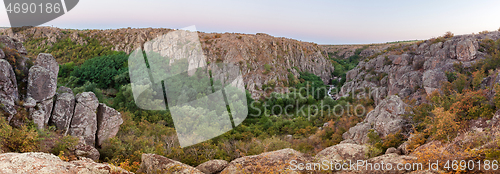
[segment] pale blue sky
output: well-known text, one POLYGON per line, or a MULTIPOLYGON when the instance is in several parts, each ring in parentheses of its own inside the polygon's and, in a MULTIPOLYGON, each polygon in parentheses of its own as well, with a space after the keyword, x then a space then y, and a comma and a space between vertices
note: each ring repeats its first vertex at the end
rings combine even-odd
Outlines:
MULTIPOLYGON (((485 30, 497 30, 500 26, 500 1, 494 0, 480 0, 476 1, 456 0, 439 1, 433 0, 408 1, 394 0, 363 1, 359 0, 339 1, 313 0, 217 0, 213 1, 201 0, 122 0, 118 1, 106 0, 81 0, 77 6, 67 14, 45 24, 63 28, 75 28, 79 29, 92 28, 106 29, 131 27, 138 28, 154 27, 171 28, 183 28, 194 24, 199 31, 210 32, 265 33, 272 35, 325 44, 375 43, 402 40, 426 39, 442 35, 447 31, 457 34, 468 34, 485 30)), ((0 11, 0 26, 10 26, 6 12, 3 7, 0 11)))

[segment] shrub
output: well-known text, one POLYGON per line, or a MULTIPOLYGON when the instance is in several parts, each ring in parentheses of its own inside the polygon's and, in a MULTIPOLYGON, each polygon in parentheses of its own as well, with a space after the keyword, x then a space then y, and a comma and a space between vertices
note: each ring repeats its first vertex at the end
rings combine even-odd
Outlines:
POLYGON ((486 34, 490 32, 486 30, 485 30, 478 33, 481 34, 486 34))
POLYGON ((451 83, 457 79, 457 76, 455 72, 450 72, 446 71, 445 73, 448 81, 449 82, 451 83))
POLYGON ((437 107, 431 112, 435 115, 433 123, 431 126, 431 132, 433 132, 432 137, 436 140, 449 141, 455 137, 460 127, 458 122, 456 120, 456 115, 444 110, 443 108, 439 107, 437 107))
POLYGON ((263 74, 268 74, 271 70, 272 67, 270 66, 272 65, 266 64, 265 63, 264 68, 265 70, 263 74))
POLYGON ((462 94, 459 93, 454 95, 450 101, 454 103, 450 106, 450 111, 458 116, 457 119, 462 120, 467 120, 479 118, 481 117, 486 118, 491 118, 493 112, 493 108, 492 108, 486 95, 487 92, 484 90, 480 90, 476 91, 464 90, 466 91, 462 94))
POLYGON ((452 84, 452 85, 454 88, 455 89, 460 93, 461 93, 466 89, 468 89, 470 85, 469 82, 468 78, 467 76, 463 74, 459 74, 457 78, 452 84))
POLYGON ((408 143, 406 147, 406 149, 408 152, 412 152, 417 148, 424 144, 427 140, 427 136, 423 133, 415 131, 412 135, 413 135, 412 137, 408 139, 408 143))
POLYGON ((376 157, 384 152, 383 151, 383 150, 372 145, 368 145, 366 148, 365 153, 366 158, 371 158, 376 157))
POLYGON ((12 130, 12 127, 9 125, 8 124, 6 120, 4 119, 3 114, 2 115, 0 111, 0 152, 6 144, 5 141, 6 143, 8 139, 11 134, 12 130))
POLYGON ((389 56, 385 56, 384 61, 384 65, 391 65, 394 63, 387 57, 389 56))
POLYGON ((27 152, 33 152, 38 150, 39 148, 39 137, 38 133, 34 127, 29 127, 25 125, 22 125, 19 129, 15 129, 10 132, 7 138, 4 138, 4 145, 9 151, 14 152, 18 152, 22 153, 27 152))
POLYGON ((374 129, 370 129, 368 134, 367 135, 368 139, 369 137, 368 143, 372 145, 380 146, 381 140, 378 134, 374 129))
POLYGON ((79 139, 76 137, 71 136, 69 135, 65 135, 67 136, 63 136, 61 139, 57 140, 55 144, 53 150, 52 148, 52 153, 56 155, 60 155, 61 151, 63 154, 69 154, 69 149, 71 149, 75 147, 78 143, 79 139))
POLYGON ((473 76, 472 83, 473 86, 476 90, 480 88, 482 86, 480 86, 483 79, 487 75, 485 75, 484 71, 480 70, 479 71, 473 72, 473 76))
POLYGON ((392 133, 388 135, 383 138, 382 149, 384 151, 386 151, 388 148, 393 147, 397 148, 398 147, 404 142, 404 137, 401 133, 401 130, 395 133, 392 133))
POLYGON ((435 44, 440 42, 444 42, 445 40, 445 38, 443 37, 436 37, 438 38, 434 38, 430 39, 431 43, 431 44, 435 44))
POLYGON ((447 39, 447 38, 451 38, 455 35, 451 32, 449 31, 447 32, 442 36, 447 39))

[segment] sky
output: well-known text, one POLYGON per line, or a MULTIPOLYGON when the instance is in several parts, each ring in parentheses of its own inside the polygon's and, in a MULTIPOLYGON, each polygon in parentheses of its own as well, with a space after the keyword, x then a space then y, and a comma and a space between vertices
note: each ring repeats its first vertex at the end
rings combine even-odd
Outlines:
MULTIPOLYGON (((425 0, 413 1, 391 0, 347 0, 343 1, 331 0, 217 0, 210 1, 204 0, 97 0, 82 0, 67 14, 41 25, 63 28, 82 29, 111 29, 131 27, 136 28, 170 28, 177 29, 195 25, 198 31, 207 32, 254 33, 266 33, 273 36, 291 38, 299 40, 321 44, 355 44, 382 43, 394 41, 427 39, 440 36, 449 30, 456 35, 476 33, 486 30, 492 31, 500 29, 500 0, 479 0, 475 1, 463 0, 425 0)), ((4 7, 0 11, 0 26, 11 26, 6 11, 4 7)))

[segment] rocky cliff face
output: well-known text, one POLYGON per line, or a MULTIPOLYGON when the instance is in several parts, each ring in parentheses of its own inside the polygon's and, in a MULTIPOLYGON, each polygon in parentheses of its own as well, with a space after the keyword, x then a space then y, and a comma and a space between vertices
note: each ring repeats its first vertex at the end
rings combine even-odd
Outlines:
POLYGON ((375 133, 379 134, 379 136, 384 137, 392 133, 401 133, 404 135, 409 135, 412 127, 409 121, 402 116, 407 112, 406 110, 409 106, 402 101, 401 98, 396 95, 392 95, 381 101, 379 105, 375 109, 368 113, 366 117, 363 122, 359 123, 355 126, 350 128, 347 132, 343 134, 343 138, 345 142, 353 142, 359 144, 367 144, 369 139, 367 135, 372 128, 375 133))
MULTIPOLYGON (((433 39, 416 43, 389 48, 379 55, 377 57, 360 62, 357 67, 347 73, 347 81, 343 86, 340 92, 340 96, 349 96, 357 98, 372 98, 375 102, 376 108, 368 114, 364 121, 351 128, 348 132, 344 133, 343 138, 348 142, 363 144, 367 142, 367 134, 371 128, 383 138, 390 133, 395 133, 399 131, 404 135, 409 135, 411 123, 402 116, 408 111, 404 108, 412 107, 402 102, 406 99, 414 99, 417 103, 424 102, 425 96, 441 89, 442 82, 447 81, 446 72, 452 72, 456 71, 454 67, 459 64, 465 67, 469 67, 477 61, 485 58, 486 53, 481 52, 480 43, 485 39, 489 39, 496 40, 500 38, 500 31, 492 32, 474 35, 465 35, 448 38, 433 39)), ((496 80, 490 79, 490 83, 496 80)))
POLYGON ((30 60, 26 56, 27 53, 25 48, 19 40, 15 39, 5 36, 0 36, 0 111, 5 113, 5 115, 9 115, 8 120, 9 122, 17 112, 15 106, 15 102, 17 102, 19 97, 24 97, 19 95, 19 90, 25 91, 25 87, 20 84, 25 84, 28 78, 22 77, 16 77, 16 73, 23 73, 27 74, 28 69, 27 60, 30 60), (21 78, 18 83, 17 78, 21 78))
POLYGON ((283 38, 277 38, 264 34, 251 35, 237 34, 200 34, 203 48, 209 62, 220 63, 231 63, 239 65, 243 76, 243 80, 255 99, 262 93, 262 86, 265 84, 274 84, 277 86, 287 86, 289 72, 298 77, 299 75, 297 71, 307 71, 315 74, 321 77, 325 83, 328 83, 333 69, 331 62, 327 58, 326 52, 325 54, 317 44, 301 42, 295 40, 283 38), (267 65, 271 69, 265 69, 267 65))
POLYGON ((372 59, 367 59, 359 64, 356 68, 347 73, 347 81, 342 88, 340 94, 345 97, 350 93, 360 89, 371 88, 370 92, 365 94, 373 98, 377 104, 383 99, 388 96, 397 94, 402 98, 409 97, 413 99, 420 100, 419 94, 429 94, 441 87, 441 82, 448 80, 446 79, 445 71, 454 72, 453 64, 462 63, 465 67, 470 66, 478 60, 484 59, 485 53, 479 51, 479 44, 482 40, 487 38, 495 40, 500 38, 500 32, 495 31, 483 34, 457 36, 442 40, 433 39, 418 43, 411 44, 397 48, 392 49, 396 51, 388 51, 372 59))
MULTIPOLYGON (((228 63, 238 65, 243 75, 243 80, 247 87, 246 87, 252 94, 252 98, 257 98, 263 94, 261 89, 263 85, 272 84, 276 86, 287 86, 289 73, 299 77, 298 71, 308 71, 321 77, 325 83, 329 82, 331 73, 333 68, 326 52, 319 46, 313 43, 302 42, 292 39, 272 37, 266 34, 255 34, 257 35, 246 34, 226 33, 222 34, 198 32, 204 53, 207 58, 207 63, 228 63)), ((155 29, 151 28, 139 29, 128 28, 113 30, 71 30, 46 27, 36 27, 15 34, 9 29, 0 30, 3 34, 27 43, 30 47, 37 48, 51 48, 53 44, 59 41, 70 39, 71 41, 81 45, 86 45, 92 39, 97 39, 99 44, 116 51, 123 51, 130 54, 134 49, 145 47, 144 43, 150 41, 171 31, 170 29, 155 29)), ((58 63, 64 63, 69 60, 58 58, 58 63)), ((83 59, 89 59, 93 57, 83 57, 83 59)), ((222 75, 215 73, 214 76, 222 75)))
POLYGON ((18 62, 15 60, 25 60, 30 59, 19 55, 25 55, 25 50, 22 45, 10 38, 2 36, 0 39, 0 44, 5 47, 0 50, 8 50, 2 53, 3 57, 0 61, 0 109, 11 125, 18 126, 24 122, 24 115, 16 115, 18 110, 24 109, 29 111, 29 118, 37 125, 39 129, 43 129, 49 125, 53 125, 64 133, 74 136, 79 137, 81 141, 75 150, 77 151, 77 155, 91 158, 97 160, 99 156, 98 152, 94 147, 97 139, 99 145, 105 140, 114 137, 123 121, 120 114, 112 108, 106 106, 98 101, 96 96, 91 92, 86 92, 79 94, 75 97, 71 89, 61 86, 57 92, 57 75, 59 71, 59 66, 54 57, 49 54, 39 54, 35 61, 34 66, 28 67, 22 62, 18 62), (16 77, 16 73, 29 68, 26 79, 16 77), (27 90, 23 92, 18 90, 18 84, 26 82, 27 90))
MULTIPOLYGON (((9 62, 3 59, 0 59, 0 108, 9 114, 12 115, 16 114, 17 112, 14 108, 15 104, 14 102, 16 101, 18 96, 17 85, 17 81, 16 81, 14 72, 11 65, 10 66, 9 62)), ((10 117, 9 120, 10 122, 10 117)))

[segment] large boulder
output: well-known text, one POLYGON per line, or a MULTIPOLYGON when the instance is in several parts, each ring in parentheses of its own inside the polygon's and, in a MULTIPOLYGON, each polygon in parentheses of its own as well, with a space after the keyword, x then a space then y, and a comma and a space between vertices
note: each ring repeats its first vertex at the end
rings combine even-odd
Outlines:
POLYGON ((10 174, 19 173, 27 173, 50 174, 72 174, 76 173, 87 174, 95 173, 104 174, 127 174, 132 173, 117 167, 106 164, 96 163, 89 159, 84 158, 80 160, 68 162, 62 160, 58 157, 52 154, 42 153, 36 153, 30 152, 28 153, 6 153, 0 154, 0 173, 10 174))
POLYGON ((29 116, 32 121, 37 125, 38 129, 44 129, 45 125, 47 125, 49 121, 50 117, 53 107, 53 100, 46 100, 39 103, 37 103, 36 107, 32 108, 29 109, 29 116))
POLYGON ((203 174, 202 172, 195 168, 177 161, 169 159, 165 157, 159 155, 153 154, 142 154, 141 164, 140 169, 136 172, 141 173, 165 173, 186 174, 203 174))
POLYGON ((98 150, 93 146, 85 144, 85 140, 81 137, 79 137, 79 141, 77 145, 72 149, 71 149, 77 157, 83 157, 91 159, 95 161, 99 160, 100 154, 98 150))
POLYGON ((364 121, 349 129, 350 130, 342 135, 345 140, 351 140, 359 144, 364 144, 368 142, 368 138, 367 135, 370 129, 374 129, 382 138, 388 135, 388 134, 400 132, 406 135, 411 131, 411 125, 403 116, 406 112, 408 105, 403 102, 400 97, 396 95, 392 95, 383 100, 378 104, 374 110, 368 113, 364 121))
POLYGON ((98 150, 94 147, 89 145, 84 144, 80 144, 78 145, 77 145, 75 150, 74 152, 77 157, 83 157, 91 159, 94 161, 98 161, 100 156, 100 154, 98 150))
POLYGON ((59 66, 57 62, 54 57, 50 54, 44 53, 40 53, 37 57, 35 62, 35 66, 36 65, 43 67, 56 75, 56 79, 59 71, 59 66))
POLYGON ((423 77, 423 85, 425 90, 427 94, 431 94, 433 91, 438 90, 441 86, 442 82, 447 81, 447 78, 444 72, 440 70, 436 70, 432 69, 434 70, 428 70, 424 72, 423 77))
POLYGON ((71 121, 70 126, 68 133, 70 135, 84 138, 84 142, 88 145, 95 146, 95 137, 97 129, 97 118, 96 114, 98 105, 99 105, 98 100, 94 93, 90 92, 84 92, 76 95, 76 104, 75 108, 74 115, 71 121))
POLYGON ((479 43, 475 40, 470 39, 466 39, 457 43, 456 48, 456 55, 458 60, 463 61, 470 61, 475 59, 476 57, 477 51, 479 47, 478 44, 479 43))
POLYGON ((56 94, 57 84, 57 75, 54 75, 54 73, 47 69, 41 66, 37 65, 34 66, 29 69, 28 84, 28 90, 27 88, 28 97, 32 97, 34 99, 38 102, 51 99, 56 94))
POLYGON ((120 113, 114 109, 105 105, 105 104, 101 103, 98 108, 97 111, 97 145, 99 146, 106 140, 115 136, 118 132, 120 126, 123 122, 122 118, 120 113))
POLYGON ((4 111, 10 115, 13 115, 17 113, 16 109, 14 108, 15 104, 15 102, 18 98, 18 93, 16 77, 11 65, 10 66, 9 62, 3 59, 0 59, 0 109, 4 111))
POLYGON ((215 174, 220 172, 227 167, 228 163, 227 161, 223 160, 211 160, 197 166, 196 169, 197 169, 206 174, 215 174))
POLYGON ((51 118, 51 123, 49 124, 55 125, 57 129, 62 131, 65 135, 66 134, 69 128, 70 122, 72 117, 74 113, 75 105, 75 98, 71 89, 66 87, 60 87, 57 91, 57 93, 54 107, 51 118))
POLYGON ((316 162, 322 163, 324 161, 332 162, 337 163, 343 163, 341 162, 346 161, 350 160, 354 163, 358 160, 365 160, 366 158, 365 154, 366 152, 366 147, 362 145, 353 144, 349 143, 341 143, 343 144, 338 144, 327 148, 319 152, 315 157, 316 162))
MULTIPOLYGON (((298 167, 299 164, 303 164, 305 167, 306 163, 310 163, 314 160, 310 157, 308 157, 301 153, 290 148, 276 151, 268 152, 257 155, 251 156, 247 156, 236 159, 230 162, 226 168, 221 172, 222 174, 245 173, 261 173, 265 172, 270 173, 302 173, 298 167)), ((304 167, 303 170, 306 170, 304 167)))

